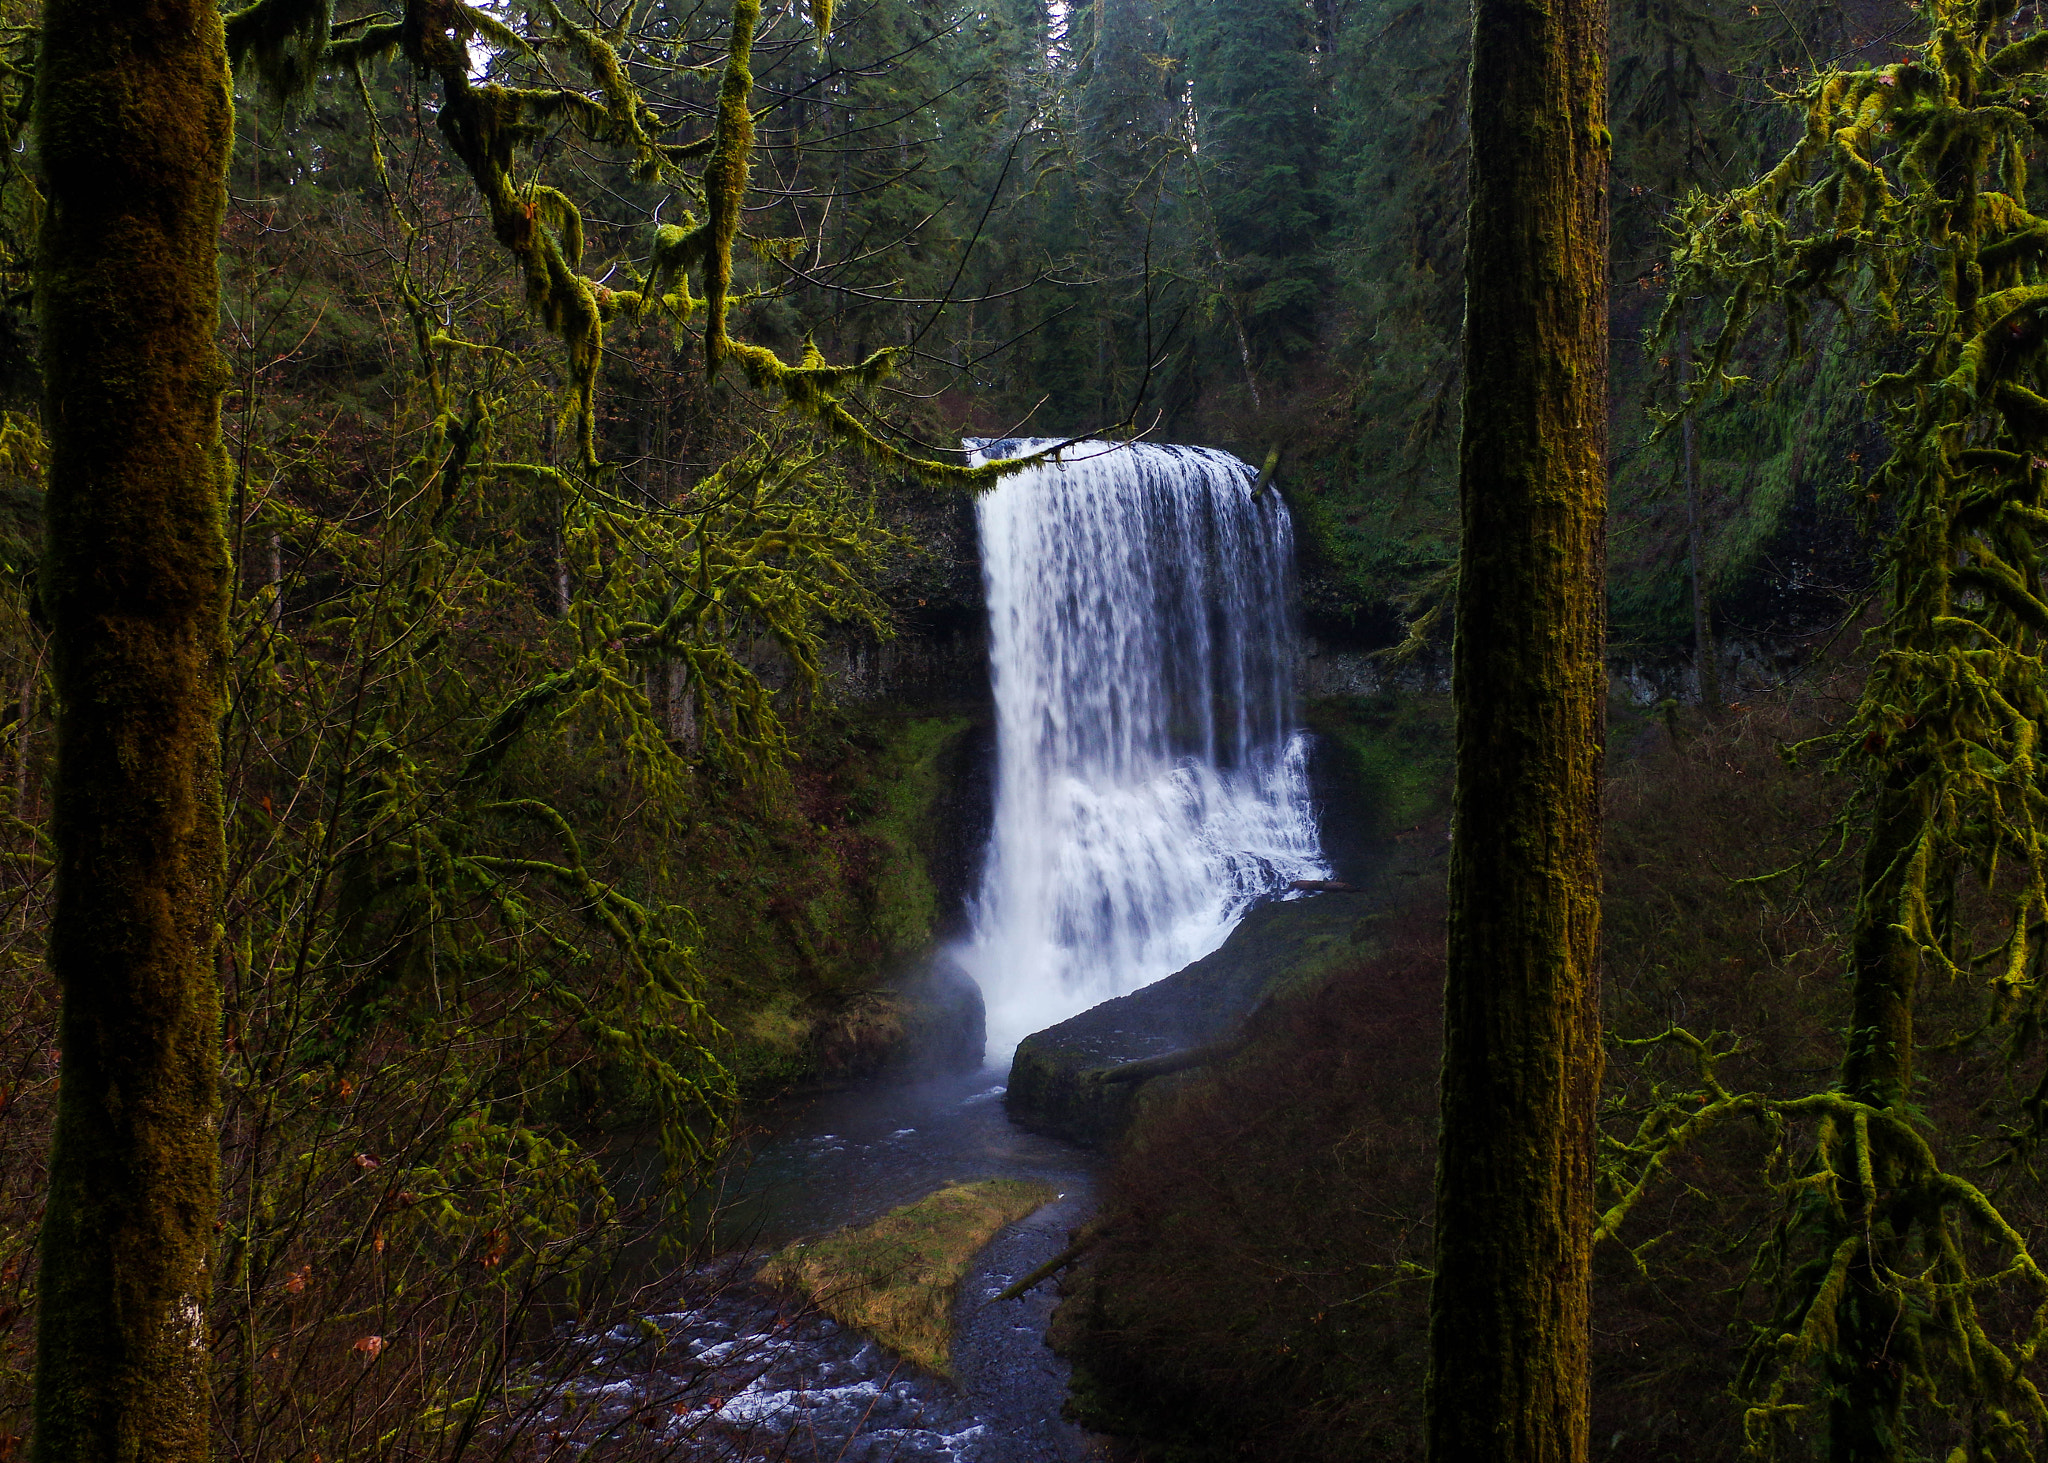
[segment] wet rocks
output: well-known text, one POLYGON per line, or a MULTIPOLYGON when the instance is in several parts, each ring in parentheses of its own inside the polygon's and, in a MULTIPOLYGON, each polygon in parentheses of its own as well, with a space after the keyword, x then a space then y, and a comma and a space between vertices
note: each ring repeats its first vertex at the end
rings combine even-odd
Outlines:
POLYGON ((1011 1456, 956 1390, 827 1318, 749 1282, 699 1274, 675 1308, 594 1334, 576 1336, 564 1354, 561 1381, 536 1387, 543 1402, 522 1428, 571 1444, 587 1457, 627 1457, 645 1449, 726 1463, 773 1459, 811 1463, 1007 1463, 1011 1456))
POLYGON ((1356 897, 1324 894, 1267 904, 1249 911, 1221 948, 1172 976, 1028 1037, 1017 1049, 1005 1096, 1006 1112, 1021 1126, 1090 1147, 1105 1147, 1119 1137, 1130 1121, 1147 1083, 1118 1079, 1118 1069, 1132 1063, 1147 1062, 1146 1077, 1161 1077, 1197 1064, 1172 1062, 1171 1055, 1215 1046, 1218 1056, 1228 1053, 1227 1036, 1262 999, 1286 984, 1316 976, 1335 960, 1358 953, 1353 934, 1366 939, 1372 924, 1365 905, 1356 897))
POLYGON ((982 1065, 986 1036, 986 1010, 979 986, 949 956, 939 952, 892 986, 863 993, 819 1027, 815 1039, 815 1072, 830 1082, 887 1074, 942 1075, 976 1070, 982 1065))

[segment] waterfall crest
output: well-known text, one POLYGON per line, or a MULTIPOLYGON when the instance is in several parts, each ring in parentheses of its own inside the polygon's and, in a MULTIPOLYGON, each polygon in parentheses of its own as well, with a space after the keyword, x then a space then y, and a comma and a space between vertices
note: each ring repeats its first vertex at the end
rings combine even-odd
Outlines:
MULTIPOLYGON (((1277 493, 1253 495, 1254 472, 1230 454, 1203 448, 1087 442, 1065 448, 1059 460, 1008 477, 978 502, 997 728, 998 774, 994 823, 963 960, 987 998, 989 1059, 1001 1064, 1027 1034, 1163 977, 1217 948, 1250 904, 1298 879, 1326 875, 1308 791, 1305 738, 1293 727, 1290 522, 1277 493)), ((1025 454, 1049 442, 968 442, 976 460, 1025 454)))

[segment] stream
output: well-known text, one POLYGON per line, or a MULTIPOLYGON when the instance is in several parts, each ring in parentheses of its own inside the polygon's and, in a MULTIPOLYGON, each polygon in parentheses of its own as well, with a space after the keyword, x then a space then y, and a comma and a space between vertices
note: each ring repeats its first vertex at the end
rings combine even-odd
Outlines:
POLYGON ((864 1222, 953 1181, 992 1178, 1037 1179, 1061 1189, 1086 1186, 1095 1168, 1095 1156, 1058 1140, 1033 1134, 1011 1124, 1003 1110, 1004 1073, 984 1068, 916 1082, 878 1080, 785 1101, 755 1115, 764 1133, 732 1164, 717 1223, 720 1247, 778 1248, 793 1240, 864 1222))
POLYGON ((1060 1418, 1067 1370, 1041 1339, 1056 1299, 1050 1282, 1014 1301, 992 1301, 1005 1286, 1063 1248, 1092 1205, 1094 1154, 1014 1127, 1004 1115, 1002 1073, 988 1069, 916 1082, 875 1081, 783 1102, 755 1116, 761 1130, 727 1166, 714 1234, 719 1258, 673 1276, 641 1297, 636 1319, 570 1338, 571 1380, 551 1393, 532 1421, 585 1456, 860 1463, 1074 1463, 1096 1456, 1087 1436, 1060 1418), (750 1280, 759 1259, 792 1241, 871 1220, 955 1180, 1032 1178, 1052 1185, 1060 1198, 997 1236, 963 1280, 956 1315, 955 1384, 922 1371, 808 1307, 750 1280))
MULTIPOLYGON (((1089 1439, 1060 1419, 1067 1372, 1041 1340, 1055 1297, 1047 1284, 1012 1302, 992 1300, 1008 1283, 1059 1252, 1093 1205, 1093 1156, 1007 1122, 1002 1071, 1024 1037, 1166 976, 1218 948, 1249 909, 1303 879, 1327 877, 1294 704, 1291 531, 1285 506, 1248 464, 1217 450, 1143 443, 1081 442, 1000 482, 977 500, 997 756, 992 826, 959 960, 986 996, 988 1055, 1004 1066, 914 1083, 873 1082, 775 1107, 727 1173, 712 1225, 720 1254, 759 1257, 796 1240, 868 1221, 958 1179, 1017 1178, 1050 1182, 1060 1199, 997 1236, 962 1282, 954 1326, 957 1385, 912 1370, 865 1339, 752 1283, 746 1260, 696 1268, 631 1323, 576 1339, 573 1390, 543 1422, 578 1447, 621 1439, 694 1458, 1062 1463, 1094 1456, 1089 1439)), ((968 441, 973 461, 1027 453, 1053 442, 968 441)))

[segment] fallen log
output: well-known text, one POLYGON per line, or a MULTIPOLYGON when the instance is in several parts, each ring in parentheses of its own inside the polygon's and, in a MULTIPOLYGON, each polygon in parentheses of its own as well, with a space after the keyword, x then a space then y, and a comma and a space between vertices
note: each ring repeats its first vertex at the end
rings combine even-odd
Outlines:
POLYGON ((991 1300, 989 1304, 1016 1299, 1076 1261, 1101 1238, 1101 1231, 1084 1230, 1069 1246, 1006 1287, 991 1300))
POLYGON ((1336 880, 1297 880, 1290 883, 1289 890, 1309 892, 1354 893, 1364 892, 1356 886, 1347 882, 1336 880))
POLYGON ((1140 1082, 1221 1060, 1237 1052, 1245 1044, 1241 1038, 1168 1052, 1154 1057, 1126 1062, 1094 1073, 1095 1080, 1107 1084, 1140 1082))

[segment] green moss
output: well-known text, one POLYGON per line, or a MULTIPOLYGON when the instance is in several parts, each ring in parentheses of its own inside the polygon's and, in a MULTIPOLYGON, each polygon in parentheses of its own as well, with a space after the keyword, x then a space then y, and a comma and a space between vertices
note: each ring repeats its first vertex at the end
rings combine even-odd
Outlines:
POLYGON ((57 861, 47 966, 61 989, 61 1078, 41 1234, 34 1456, 43 1463, 121 1458, 204 1460, 210 1416, 206 1327, 217 1197, 221 1001, 215 963, 224 863, 218 722, 225 697, 228 550, 223 532, 218 254, 232 116, 221 18, 210 3, 145 6, 67 0, 46 7, 35 72, 35 139, 46 200, 35 276, 48 436, 47 538, 40 579, 60 715, 51 836, 57 861))
MULTIPOLYGON (((793 729, 787 776, 742 783, 705 765, 691 774, 687 815, 664 827, 636 814, 644 795, 602 742, 541 740, 514 744, 496 774, 509 792, 547 792, 569 815, 579 837, 619 893, 647 907, 688 911, 676 933, 702 995, 718 1059, 743 1097, 756 1100, 801 1083, 874 1069, 930 1025, 922 999, 893 989, 931 949, 960 884, 958 848, 974 843, 954 774, 982 731, 970 718, 843 713, 814 707, 793 729)), ((561 1073, 549 1111, 606 1128, 643 1126, 653 1119, 652 1094, 625 1063, 602 1058, 561 1073)), ((686 1033, 676 1032, 674 1060, 687 1060, 686 1033)))
POLYGON ((287 109, 300 109, 310 102, 332 26, 332 0, 261 0, 225 16, 226 43, 235 68, 252 64, 287 109))
POLYGON ((935 846, 937 811, 946 790, 946 757, 971 725, 966 718, 933 718, 903 722, 878 757, 874 774, 875 812, 862 826, 891 850, 874 883, 874 919, 880 935, 900 948, 932 939, 944 914, 928 860, 919 855, 935 846))
POLYGON ((1447 697, 1390 693, 1372 697, 1337 697, 1315 701, 1308 709, 1308 724, 1338 763, 1335 772, 1369 822, 1371 836, 1384 837, 1410 829, 1447 809, 1452 773, 1451 708, 1447 697))
POLYGON ((797 992, 779 991, 764 1004, 729 1021, 734 1046, 726 1061, 742 1091, 774 1090, 802 1079, 811 1069, 810 1041, 814 1024, 801 1010, 797 992))
POLYGON ((728 789, 712 800, 684 843, 675 898, 695 912, 700 928, 696 958, 712 989, 714 1010, 734 1039, 729 1059, 745 1091, 772 1091, 815 1074, 819 1042, 843 1026, 851 1005, 931 946, 946 914, 939 860, 949 857, 951 764, 974 726, 965 716, 839 718, 814 727, 799 749, 793 780, 784 789, 728 789))
POLYGON ((959 1283, 975 1255, 1002 1229, 1057 1197, 1041 1182, 1003 1179, 950 1185, 883 1218, 812 1243, 794 1245, 772 1258, 760 1274, 767 1283, 799 1291, 839 1321, 865 1330, 889 1347, 931 1371, 951 1375, 952 1307, 959 1283))

